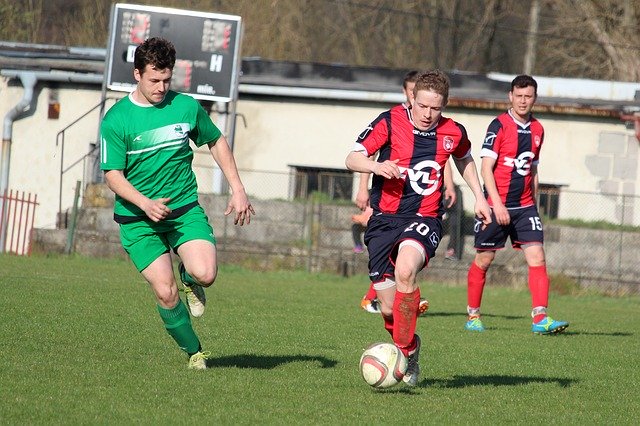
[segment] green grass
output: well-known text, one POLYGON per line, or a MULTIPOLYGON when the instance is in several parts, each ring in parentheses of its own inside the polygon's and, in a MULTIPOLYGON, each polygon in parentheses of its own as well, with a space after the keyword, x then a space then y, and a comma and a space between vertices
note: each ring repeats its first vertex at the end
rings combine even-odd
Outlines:
POLYGON ((529 293, 487 286, 483 307, 486 332, 475 334, 463 330, 466 295, 464 288, 421 283, 422 293, 431 301, 431 309, 417 323, 423 342, 421 357, 422 375, 418 387, 411 389, 401 385, 381 392, 369 388, 359 376, 357 365, 362 349, 375 341, 390 341, 379 317, 359 310, 359 301, 367 286, 366 276, 346 278, 297 272, 258 272, 222 265, 217 285, 209 290, 206 316, 193 322, 205 348, 213 353, 212 368, 205 371, 186 370, 186 359, 163 329, 148 287, 127 261, 82 258, 0 256, 1 319, 0 388, 0 424, 488 424, 522 423, 535 424, 636 424, 640 411, 640 298, 551 295, 551 315, 572 322, 567 334, 556 336, 535 336, 530 333, 529 293))

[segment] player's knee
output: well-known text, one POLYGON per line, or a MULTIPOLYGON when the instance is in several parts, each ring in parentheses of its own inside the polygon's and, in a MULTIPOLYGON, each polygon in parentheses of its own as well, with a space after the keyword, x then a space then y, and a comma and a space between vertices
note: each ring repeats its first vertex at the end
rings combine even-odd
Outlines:
POLYGON ((545 253, 543 248, 541 244, 528 244, 522 246, 525 256, 528 265, 534 267, 545 266, 545 253))
POLYGON ((381 303, 380 308, 380 310, 381 314, 385 317, 393 317, 393 306, 382 305, 381 303))
POLYGON ((539 257, 541 258, 535 258, 529 259, 528 264, 528 266, 533 267, 537 267, 546 266, 546 262, 544 257, 539 257))
POLYGON ((493 257, 485 256, 476 256, 474 261, 477 266, 481 269, 485 271, 488 270, 492 263, 493 259, 493 257))
POLYGON ((483 260, 481 261, 476 261, 477 266, 481 269, 485 271, 488 270, 491 265, 492 261, 490 260, 483 260))
POLYGON ((401 266, 396 268, 395 273, 395 278, 397 287, 399 291, 404 292, 408 292, 412 291, 415 282, 416 274, 411 268, 401 266))
POLYGON ((179 295, 177 286, 174 282, 172 286, 169 284, 155 287, 155 292, 158 303, 164 308, 171 309, 177 305, 179 299, 179 295))
POLYGON ((217 276, 217 267, 214 265, 204 265, 189 273, 201 286, 205 287, 209 287, 214 283, 217 276))

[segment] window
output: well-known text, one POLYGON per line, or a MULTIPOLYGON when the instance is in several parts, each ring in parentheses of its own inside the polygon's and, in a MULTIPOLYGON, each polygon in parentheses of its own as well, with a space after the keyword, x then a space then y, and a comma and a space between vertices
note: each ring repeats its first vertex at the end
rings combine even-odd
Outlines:
POLYGON ((538 189, 538 207, 540 215, 550 219, 555 219, 558 217, 559 201, 561 185, 542 184, 541 182, 538 189))
POLYGON ((316 167, 290 165, 295 172, 293 194, 294 198, 305 199, 315 192, 319 192, 326 195, 330 200, 351 200, 352 192, 353 177, 351 172, 346 170, 316 167))

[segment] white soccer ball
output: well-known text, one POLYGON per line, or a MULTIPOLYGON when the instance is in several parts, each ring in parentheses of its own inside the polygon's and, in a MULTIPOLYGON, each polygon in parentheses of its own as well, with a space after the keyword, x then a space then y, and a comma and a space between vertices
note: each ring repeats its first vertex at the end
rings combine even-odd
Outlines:
POLYGON ((406 372, 408 363, 407 359, 401 351, 396 345, 388 343, 375 343, 365 349, 360 359, 359 369, 366 383, 375 388, 388 388, 395 385, 401 381, 406 372))

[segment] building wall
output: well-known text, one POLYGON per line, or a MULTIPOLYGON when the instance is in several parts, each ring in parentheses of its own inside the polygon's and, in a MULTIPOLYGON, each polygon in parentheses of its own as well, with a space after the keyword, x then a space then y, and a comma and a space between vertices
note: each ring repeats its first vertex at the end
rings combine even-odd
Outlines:
MULTIPOLYGON (((344 160, 360 132, 380 113, 391 106, 377 103, 368 105, 349 103, 331 105, 323 102, 292 102, 270 100, 249 99, 240 101, 237 110, 247 118, 247 128, 238 123, 236 154, 244 168, 287 172, 290 164, 331 168, 344 168, 344 160)), ((638 141, 620 120, 554 115, 537 116, 545 128, 545 140, 541 155, 539 170, 541 183, 561 186, 563 191, 605 192, 615 194, 638 195, 639 184, 638 141)), ((480 159, 479 154, 488 124, 500 111, 477 111, 450 109, 443 114, 464 124, 472 143, 472 153, 479 167, 480 159)), ((584 220, 606 220, 616 222, 622 217, 611 217, 610 212, 621 200, 602 195, 595 204, 607 207, 598 209, 588 208, 581 202, 560 202, 560 216, 564 218, 580 218, 584 220)), ((258 187, 265 198, 273 196, 287 198, 287 185, 273 185, 265 193, 263 176, 251 174, 244 178, 248 191, 258 187)), ((627 206, 624 222, 640 225, 640 205, 627 206)), ((469 209, 473 204, 471 194, 466 191, 464 203, 469 209)), ((462 177, 454 172, 455 183, 464 184, 462 177)))
MULTIPOLYGON (((266 99, 241 95, 236 111, 246 119, 246 129, 240 117, 237 122, 234 152, 248 192, 256 197, 287 199, 291 192, 290 165, 298 165, 344 169, 344 160, 359 133, 382 111, 392 106, 379 103, 364 103, 283 98, 266 99)), ((622 123, 615 120, 554 115, 539 117, 546 127, 546 137, 541 159, 540 172, 542 183, 565 185, 565 189, 577 191, 610 191, 635 195, 640 187, 638 164, 638 145, 632 130, 627 130, 622 123)), ((35 227, 55 228, 59 197, 61 145, 56 146, 56 134, 100 102, 100 88, 96 86, 59 84, 57 94, 61 109, 58 120, 47 119, 50 88, 39 82, 35 97, 36 107, 13 122, 9 189, 37 193, 39 204, 35 220, 35 227)), ((64 168, 83 157, 98 139, 98 110, 94 110, 65 133, 64 168)), ((444 113, 465 125, 473 144, 473 154, 477 159, 487 125, 499 111, 452 110, 444 113)), ((64 174, 62 182, 62 211, 71 206, 77 180, 83 180, 90 165, 81 162, 64 174)), ((213 162, 206 149, 199 149, 195 158, 196 171, 203 192, 212 192, 214 178, 213 162)), ((2 117, 21 100, 24 92, 22 86, 0 77, 0 113, 2 117)), ((562 215, 588 216, 588 209, 576 204, 572 207, 563 206, 562 215)), ((631 220, 636 224, 640 223, 636 207, 631 220)), ((122 97, 123 93, 110 93, 109 96, 122 97)), ((466 208, 472 207, 471 200, 465 200, 466 208)), ((617 202, 603 196, 603 202, 617 202)), ((454 178, 459 183, 463 182, 459 175, 454 178)))
MULTIPOLYGON (((11 144, 8 188, 17 191, 37 194, 39 204, 36 211, 35 227, 55 228, 59 201, 62 146, 61 141, 56 146, 56 135, 66 126, 100 102, 100 88, 76 86, 62 87, 58 89, 57 94, 61 109, 58 119, 48 119, 49 98, 53 90, 39 82, 34 93, 34 107, 13 121, 11 144)), ((64 169, 83 157, 91 148, 91 144, 97 141, 97 126, 99 114, 97 109, 64 133, 64 169)), ((0 78, 0 114, 3 118, 22 98, 24 90, 20 84, 7 86, 7 78, 0 78)), ((62 204, 64 210, 72 205, 76 182, 84 178, 83 163, 81 162, 64 174, 62 182, 62 204)))
MULTIPOLYGON (((238 111, 247 117, 247 129, 238 124, 237 136, 242 145, 235 148, 238 158, 250 157, 251 161, 241 160, 247 168, 278 170, 286 171, 289 164, 334 168, 344 168, 344 160, 360 132, 380 113, 393 105, 373 104, 369 106, 348 104, 338 105, 277 101, 244 100, 239 102, 238 111)), ((638 183, 637 143, 631 130, 626 129, 621 121, 609 119, 589 119, 566 116, 543 116, 538 117, 545 127, 545 141, 541 156, 540 168, 541 182, 545 183, 570 186, 572 190, 587 191, 601 191, 604 180, 623 181, 621 170, 631 170, 624 179, 638 183)), ((501 111, 474 111, 450 109, 443 114, 462 123, 466 128, 473 145, 472 152, 477 161, 488 123, 501 111)), ((463 183, 462 177, 455 175, 455 183, 463 183)), ((622 186, 611 185, 611 189, 621 190, 622 186)))

